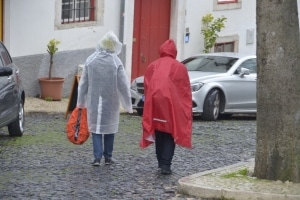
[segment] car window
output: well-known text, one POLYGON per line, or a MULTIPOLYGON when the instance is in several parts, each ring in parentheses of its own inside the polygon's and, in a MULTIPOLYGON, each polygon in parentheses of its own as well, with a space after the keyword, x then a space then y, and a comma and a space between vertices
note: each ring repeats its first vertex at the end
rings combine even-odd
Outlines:
POLYGON ((0 56, 0 67, 3 67, 4 65, 2 58, 0 56))
POLYGON ((7 51, 6 52, 6 48, 0 43, 0 57, 1 55, 2 66, 4 65, 8 65, 12 63, 11 59, 7 51))
POLYGON ((256 59, 251 59, 244 61, 237 69, 237 73, 240 73, 242 67, 243 68, 249 69, 249 72, 252 73, 257 73, 257 63, 256 59))
POLYGON ((224 73, 228 71, 237 60, 237 58, 228 57, 214 56, 202 56, 198 57, 195 57, 184 61, 183 64, 185 64, 189 72, 190 71, 194 71, 211 72, 215 72, 224 73))
POLYGON ((10 60, 9 56, 6 51, 2 51, 1 54, 1 58, 2 56, 5 65, 7 65, 11 64, 11 60, 10 60))

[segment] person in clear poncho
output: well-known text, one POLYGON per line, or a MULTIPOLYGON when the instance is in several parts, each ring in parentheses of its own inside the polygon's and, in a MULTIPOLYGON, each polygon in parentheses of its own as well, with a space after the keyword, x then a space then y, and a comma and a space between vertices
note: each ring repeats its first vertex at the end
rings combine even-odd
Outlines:
POLYGON ((114 143, 114 135, 118 132, 120 109, 120 102, 125 110, 130 113, 133 112, 132 108, 130 90, 130 83, 122 63, 118 56, 121 52, 122 44, 111 30, 98 42, 95 52, 88 57, 85 63, 79 83, 78 90, 77 107, 87 107, 87 117, 89 132, 92 133, 94 159, 93 166, 99 166, 103 155, 105 159, 105 164, 113 164, 112 155, 114 143))

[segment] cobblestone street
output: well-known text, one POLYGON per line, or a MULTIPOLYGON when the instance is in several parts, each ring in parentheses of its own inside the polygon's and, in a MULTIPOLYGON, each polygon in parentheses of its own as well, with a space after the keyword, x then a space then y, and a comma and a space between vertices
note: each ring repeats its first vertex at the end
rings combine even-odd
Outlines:
POLYGON ((187 149, 176 146, 175 155, 172 166, 173 174, 169 176, 159 175, 153 145, 145 149, 140 149, 138 144, 141 136, 141 117, 134 114, 121 114, 119 131, 116 135, 113 157, 116 162, 113 166, 105 166, 103 160, 100 167, 93 167, 89 164, 93 161, 91 138, 84 144, 80 146, 73 145, 66 139, 65 130, 66 120, 63 113, 26 113, 26 129, 23 137, 15 138, 9 137, 6 128, 0 129, 0 161, 1 165, 0 176, 0 199, 20 199, 24 200, 53 199, 102 199, 147 199, 151 200, 162 199, 194 199, 181 194, 177 194, 177 182, 179 178, 207 170, 229 165, 253 158, 255 153, 256 122, 254 117, 236 117, 229 120, 222 120, 215 122, 206 122, 195 118, 193 125, 193 149, 187 149))

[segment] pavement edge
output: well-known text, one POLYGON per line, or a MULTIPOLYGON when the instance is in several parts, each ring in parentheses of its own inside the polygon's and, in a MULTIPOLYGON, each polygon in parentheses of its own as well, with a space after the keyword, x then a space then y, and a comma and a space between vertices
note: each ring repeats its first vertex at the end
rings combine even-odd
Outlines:
MULTIPOLYGON (((193 196, 201 198, 205 198, 239 200, 300 200, 300 195, 293 195, 279 194, 269 193, 266 191, 262 192, 252 191, 247 189, 243 190, 235 190, 230 188, 230 182, 222 188, 207 186, 201 177, 211 174, 218 173, 224 171, 232 171, 245 166, 250 167, 254 167, 254 159, 250 159, 250 160, 232 165, 224 167, 206 171, 188 176, 182 178, 178 180, 178 192, 184 194, 193 196)), ((216 181, 212 176, 210 182, 216 181)))

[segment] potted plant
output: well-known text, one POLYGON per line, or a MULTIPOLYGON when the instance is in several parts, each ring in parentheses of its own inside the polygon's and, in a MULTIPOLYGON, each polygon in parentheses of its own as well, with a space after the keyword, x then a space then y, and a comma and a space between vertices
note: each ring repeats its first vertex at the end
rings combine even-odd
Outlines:
POLYGON ((64 78, 58 77, 52 77, 52 73, 53 63, 54 54, 58 51, 58 47, 57 47, 60 43, 61 42, 55 39, 51 39, 47 45, 47 52, 48 52, 50 56, 50 60, 48 73, 48 77, 42 77, 38 79, 39 81, 41 92, 41 98, 47 100, 61 100, 62 96, 63 88, 64 78))

